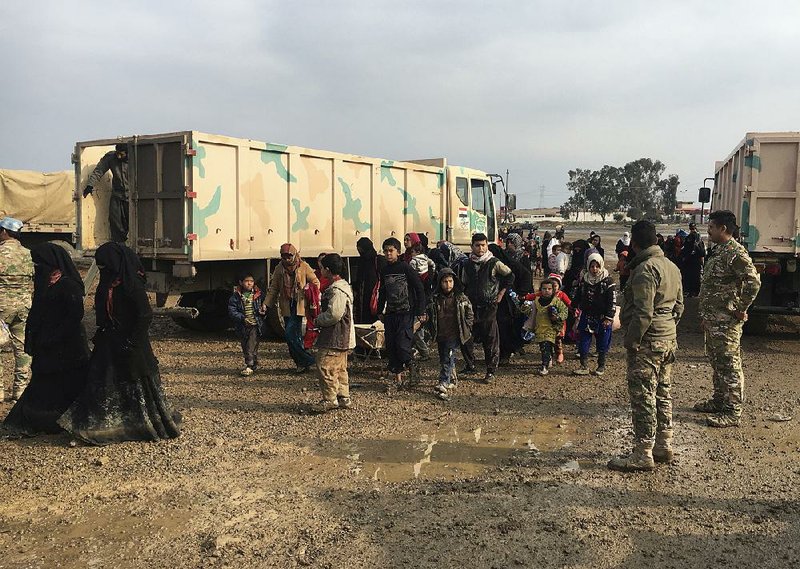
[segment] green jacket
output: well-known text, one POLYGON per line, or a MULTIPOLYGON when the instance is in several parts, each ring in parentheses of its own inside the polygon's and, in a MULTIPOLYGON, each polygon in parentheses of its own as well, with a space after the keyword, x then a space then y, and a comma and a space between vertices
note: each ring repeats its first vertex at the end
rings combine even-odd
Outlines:
POLYGON ((0 310, 24 307, 30 308, 32 298, 34 265, 29 251, 17 239, 8 239, 0 243, 0 310))
POLYGON ((699 315, 702 320, 722 323, 738 321, 732 313, 736 311, 745 312, 750 306, 760 290, 760 278, 746 249, 732 238, 726 243, 715 245, 708 254, 701 286, 699 315))
POLYGON ((665 257, 659 246, 655 245, 637 253, 628 265, 631 273, 624 292, 620 318, 625 330, 624 345, 627 349, 638 350, 643 342, 674 340, 677 336, 676 328, 684 309, 681 273, 677 266, 665 257))

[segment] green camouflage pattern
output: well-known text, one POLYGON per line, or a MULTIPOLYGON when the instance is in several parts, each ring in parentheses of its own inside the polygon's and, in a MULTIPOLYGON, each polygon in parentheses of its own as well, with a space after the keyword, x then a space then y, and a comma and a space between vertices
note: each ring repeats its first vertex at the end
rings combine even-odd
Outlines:
POLYGON ((30 306, 33 289, 33 276, 34 266, 30 255, 30 251, 26 248, 16 239, 8 239, 0 243, 0 308, 17 308, 23 306, 30 306))
MULTIPOLYGON (((25 329, 31 301, 33 281, 33 265, 29 250, 22 246, 20 242, 14 239, 8 239, 0 243, 0 317, 9 328, 11 339, 11 345, 15 362, 13 384, 14 395, 18 396, 27 384, 30 373, 31 358, 24 351, 25 329)), ((0 359, 0 392, 5 382, 6 372, 0 359)))
POLYGON ((708 358, 713 370, 713 393, 712 400, 715 407, 723 412, 739 417, 742 411, 744 380, 740 347, 743 325, 742 321, 730 322, 714 322, 706 321, 705 330, 705 347, 708 358))
POLYGON ((627 354, 627 382, 632 411, 632 419, 635 443, 654 443, 656 434, 672 430, 671 374, 677 348, 677 340, 665 340, 663 341, 643 341, 638 350, 628 349, 627 354))
POLYGON ((699 317, 705 322, 734 323, 737 319, 733 312, 746 312, 756 297, 760 288, 760 277, 746 249, 733 238, 725 243, 718 244, 709 251, 703 273, 699 302, 699 317))

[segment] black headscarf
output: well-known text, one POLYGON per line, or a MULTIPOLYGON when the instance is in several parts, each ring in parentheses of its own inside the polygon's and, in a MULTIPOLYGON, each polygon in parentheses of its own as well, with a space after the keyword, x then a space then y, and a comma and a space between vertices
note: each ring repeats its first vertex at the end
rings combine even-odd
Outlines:
POLYGON ((369 259, 377 255, 374 245, 370 238, 366 237, 362 237, 356 242, 357 249, 359 256, 365 259, 369 259))
POLYGON ((507 265, 509 264, 508 258, 504 250, 494 243, 490 243, 488 246, 489 251, 491 251, 494 257, 498 258, 501 262, 507 265))
POLYGON ((100 270, 100 280, 95 293, 95 307, 97 326, 104 327, 111 323, 113 310, 113 290, 118 286, 127 297, 133 298, 136 291, 144 288, 145 278, 145 272, 140 261, 134 252, 126 246, 116 242, 107 242, 99 247, 95 254, 95 260, 100 270))
POLYGON ((34 297, 38 297, 49 288, 52 273, 57 270, 61 272, 63 278, 68 278, 74 281, 83 290, 83 281, 73 261, 65 249, 53 243, 48 242, 37 245, 31 251, 31 257, 35 265, 34 284, 34 297))
POLYGON ((95 254, 95 260, 100 270, 100 286, 108 286, 119 279, 119 284, 126 293, 132 293, 135 289, 143 287, 145 282, 145 271, 137 255, 129 247, 117 242, 107 242, 99 247, 95 254))

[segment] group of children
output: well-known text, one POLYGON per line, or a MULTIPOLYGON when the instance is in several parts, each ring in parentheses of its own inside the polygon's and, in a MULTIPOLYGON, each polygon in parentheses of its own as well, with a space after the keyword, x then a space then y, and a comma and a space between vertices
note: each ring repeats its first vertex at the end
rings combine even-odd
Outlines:
MULTIPOLYGON (((399 240, 393 237, 385 240, 381 246, 387 264, 381 269, 377 305, 378 318, 383 322, 388 371, 398 386, 414 376, 414 359, 428 359, 428 338, 436 342, 441 370, 434 390, 438 398, 446 399, 457 384, 456 355, 460 350, 467 364, 462 373, 475 373, 474 342, 483 344, 487 368, 484 383, 491 383, 498 363, 497 304, 510 289, 514 279, 509 268, 487 250, 489 240, 482 234, 473 235, 471 256, 461 258, 458 266, 438 268, 428 256, 418 234, 406 234, 405 252, 399 240)), ((523 339, 537 342, 541 352, 540 375, 547 375, 553 364, 564 362, 564 342, 569 314, 573 316, 581 365, 574 374, 589 374, 588 360, 592 337, 596 338, 598 359, 595 374, 603 375, 616 313, 616 288, 599 254, 589 255, 572 298, 561 290, 561 279, 569 264, 569 256, 554 247, 554 256, 558 258, 557 269, 540 283, 538 291, 518 299, 520 311, 528 316, 523 328, 523 339)), ((316 362, 322 398, 320 411, 350 407, 347 353, 355 347, 352 289, 343 277, 344 263, 339 254, 328 254, 319 259, 321 276, 331 283, 323 292, 319 310, 313 325, 318 332, 316 362)), ((229 303, 229 314, 240 337, 245 363, 244 375, 251 375, 258 365, 258 341, 263 330, 266 305, 252 275, 248 274, 242 278, 229 303)))

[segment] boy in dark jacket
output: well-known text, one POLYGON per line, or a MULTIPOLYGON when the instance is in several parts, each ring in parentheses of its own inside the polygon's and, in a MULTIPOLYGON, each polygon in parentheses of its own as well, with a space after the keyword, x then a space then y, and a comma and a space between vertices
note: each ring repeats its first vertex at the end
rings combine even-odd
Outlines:
POLYGON ((589 375, 588 356, 593 335, 596 340, 598 356, 598 364, 594 374, 600 376, 604 374, 607 353, 610 348, 612 336, 612 326, 616 312, 617 298, 616 286, 605 267, 601 255, 597 253, 590 253, 587 262, 587 269, 577 288, 575 303, 581 314, 578 324, 579 339, 578 346, 580 357, 581 367, 573 372, 577 375, 589 375))
POLYGON ((263 304, 263 296, 261 290, 256 286, 253 274, 245 274, 228 302, 228 313, 235 326, 237 333, 240 337, 245 363, 244 369, 240 372, 242 376, 251 376, 258 367, 258 352, 259 338, 263 331, 265 308, 263 304))
POLYGON ((413 269, 402 259, 401 244, 396 238, 389 238, 383 242, 383 251, 388 264, 381 270, 380 280, 382 285, 379 291, 378 306, 379 315, 385 326, 385 345, 388 356, 388 371, 394 375, 395 382, 399 385, 403 383, 403 374, 407 372, 412 359, 412 347, 415 321, 425 322, 425 295, 423 285, 418 272, 413 269))
POLYGON ((468 298, 463 292, 463 286, 453 270, 444 267, 439 273, 437 284, 428 307, 428 316, 432 335, 437 341, 440 365, 440 371, 438 383, 435 388, 438 397, 446 400, 448 396, 448 390, 456 387, 457 377, 455 355, 457 350, 471 338, 474 315, 471 303, 468 298))

